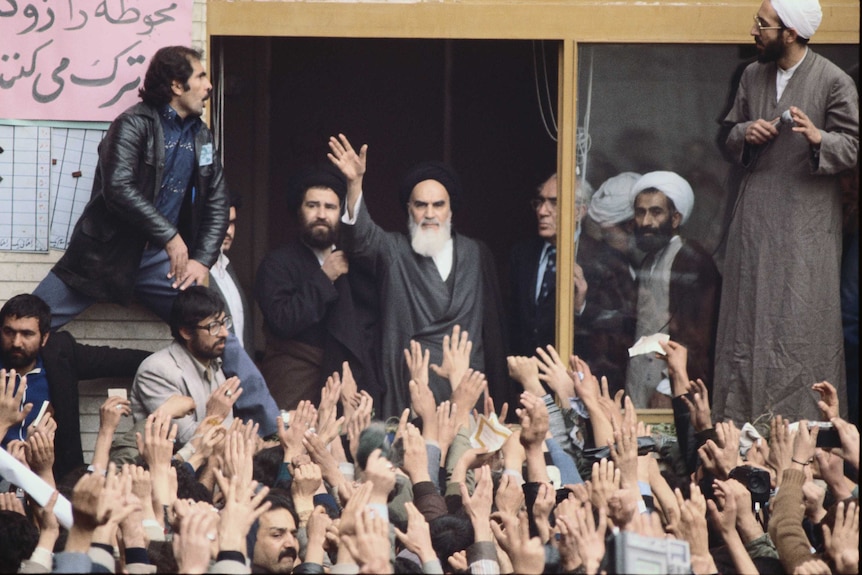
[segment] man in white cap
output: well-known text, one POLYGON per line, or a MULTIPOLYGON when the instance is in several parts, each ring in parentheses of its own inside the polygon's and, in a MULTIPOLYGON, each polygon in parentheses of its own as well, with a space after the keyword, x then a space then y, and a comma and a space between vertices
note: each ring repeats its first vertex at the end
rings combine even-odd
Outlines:
MULTIPOLYGON (((573 306, 576 314, 573 352, 589 364, 593 373, 608 378, 610 388, 615 390, 624 388, 627 350, 632 342, 634 323, 634 282, 622 258, 616 257, 605 243, 581 232, 581 223, 590 205, 594 190, 586 180, 579 180, 575 196, 576 222, 576 262, 573 269, 574 281, 573 306)), ((555 343, 556 313, 556 251, 558 215, 557 208, 558 178, 554 173, 537 190, 531 201, 537 220, 537 236, 514 245, 510 259, 510 354, 530 357, 536 353, 536 348, 555 343)))
MULTIPOLYGON (((584 223, 585 234, 600 240, 607 248, 601 256, 604 270, 600 283, 606 287, 596 291, 617 293, 622 306, 615 314, 606 317, 613 325, 608 331, 613 334, 607 342, 592 344, 603 346, 609 351, 603 355, 612 359, 613 367, 590 364, 591 370, 599 376, 604 375, 608 377, 611 393, 625 388, 628 362, 628 348, 633 344, 637 314, 636 268, 644 256, 635 245, 633 233, 634 214, 631 190, 642 174, 626 171, 606 179, 592 196, 584 223), (598 228, 598 233, 589 230, 598 228)), ((575 343, 577 347, 578 341, 576 332, 575 343)))
MULTIPOLYGON (((687 181, 674 172, 657 171, 645 174, 634 184, 631 193, 635 224, 634 231, 637 247, 647 255, 638 270, 637 324, 635 338, 661 333, 668 334, 672 340, 685 346, 688 351, 688 374, 690 379, 702 378, 709 385, 712 380, 712 355, 720 289, 720 276, 712 258, 696 241, 683 239, 678 233, 690 216, 694 205, 694 193, 687 181)), ((666 363, 651 354, 633 356, 629 362, 626 389, 636 407, 670 407, 670 384, 666 371, 666 363)))
POLYGON ((634 213, 630 194, 633 185, 642 175, 634 172, 623 172, 606 180, 593 195, 587 212, 590 220, 599 225, 601 238, 607 245, 623 256, 629 262, 635 266, 641 259, 641 254, 637 254, 632 241, 632 230, 634 213))
POLYGON ((750 32, 758 48, 758 61, 748 66, 742 75, 735 102, 724 121, 730 129, 726 149, 745 169, 727 237, 724 285, 716 346, 716 371, 713 415, 718 419, 731 418, 739 425, 771 410, 793 420, 818 418, 817 394, 809 389, 814 382, 828 380, 838 389, 843 416, 846 403, 839 287, 841 248, 841 201, 836 174, 856 166, 858 150, 858 93, 849 75, 806 46, 822 20, 818 0, 763 0, 750 32))

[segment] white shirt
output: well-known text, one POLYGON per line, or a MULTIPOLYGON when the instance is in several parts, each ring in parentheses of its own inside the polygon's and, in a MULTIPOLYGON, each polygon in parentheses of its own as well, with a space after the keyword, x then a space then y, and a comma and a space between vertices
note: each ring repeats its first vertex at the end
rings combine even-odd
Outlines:
POLYGON ((795 72, 807 56, 808 52, 808 48, 806 46, 805 53, 802 59, 789 69, 784 70, 779 66, 777 66, 776 87, 777 100, 780 100, 784 90, 789 81, 795 72))
POLYGON ((534 301, 538 302, 544 276, 549 260, 549 252, 552 247, 555 247, 549 242, 545 241, 539 263, 534 294, 534 301))
POLYGON ((218 259, 211 269, 211 275, 221 291, 223 295, 228 309, 228 313, 232 318, 234 326, 234 332, 242 344, 242 337, 244 325, 244 314, 242 302, 239 289, 226 269, 229 263, 228 257, 221 251, 218 259))

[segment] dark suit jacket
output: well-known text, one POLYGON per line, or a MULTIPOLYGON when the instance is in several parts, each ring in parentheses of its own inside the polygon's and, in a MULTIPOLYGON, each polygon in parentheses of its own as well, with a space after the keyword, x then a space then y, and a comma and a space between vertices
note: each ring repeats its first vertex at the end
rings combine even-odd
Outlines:
POLYGON ((548 297, 542 302, 537 303, 535 299, 539 263, 545 244, 543 238, 536 237, 515 245, 510 256, 510 277, 512 305, 509 319, 510 328, 511 350, 512 355, 533 356, 536 348, 555 343, 555 286, 552 286, 548 297))
MULTIPOLYGON (((371 353, 375 335, 369 324, 376 319, 376 313, 355 302, 353 295, 365 293, 360 284, 363 280, 353 268, 332 283, 322 270, 314 252, 299 241, 294 241, 269 252, 259 266, 255 283, 254 296, 263 313, 268 355, 282 343, 293 341, 324 350, 315 401, 319 401, 319 391, 328 376, 335 371, 342 372, 342 361, 349 361, 359 388, 367 390, 374 396, 380 391, 371 353)), ((267 384, 271 389, 294 384, 290 379, 290 374, 284 374, 283 381, 272 381, 273 375, 267 376, 267 384)))
MULTIPOLYGON (((240 296, 244 321, 243 334, 236 334, 249 356, 254 357, 253 340, 253 311, 249 305, 246 296, 233 267, 232 263, 228 263, 226 270, 229 277, 236 287, 240 296)), ((212 271, 210 271, 209 288, 215 291, 226 301, 219 285, 213 277, 212 271)), ((234 332, 235 325, 230 330, 234 332)))
POLYGON ((78 381, 108 377, 132 378, 142 360, 151 354, 147 351, 78 344, 72 335, 64 331, 52 333, 42 350, 41 355, 48 383, 51 402, 59 429, 55 437, 55 453, 54 474, 58 481, 68 472, 84 464, 79 417, 78 381))
MULTIPOLYGON (((581 315, 575 317, 574 352, 589 364, 594 374, 608 377, 610 387, 615 390, 624 388, 628 354, 627 349, 632 344, 636 317, 635 312, 637 295, 634 280, 624 259, 603 243, 583 234, 579 238, 577 262, 583 269, 588 288, 585 307, 581 315)), ((544 246, 544 239, 536 237, 516 245, 511 253, 510 266, 511 296, 510 328, 511 350, 513 354, 533 356, 536 348, 555 343, 556 293, 554 287, 545 301, 536 303, 535 294, 539 262, 544 246)), ((560 355, 565 358, 570 350, 561 350, 560 355)))

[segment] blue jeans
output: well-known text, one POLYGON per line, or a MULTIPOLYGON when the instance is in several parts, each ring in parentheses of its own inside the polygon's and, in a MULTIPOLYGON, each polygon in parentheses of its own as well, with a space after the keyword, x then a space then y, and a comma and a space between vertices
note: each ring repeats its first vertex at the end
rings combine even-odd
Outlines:
MULTIPOLYGON (((279 410, 269 391, 260 372, 235 335, 231 332, 227 338, 223 358, 223 370, 228 377, 236 375, 240 379, 243 392, 234 407, 234 415, 244 420, 251 419, 259 424, 259 434, 265 437, 277 432, 276 418, 279 410)), ((174 299, 179 291, 171 287, 171 281, 166 278, 171 265, 165 250, 146 250, 142 256, 134 292, 140 302, 167 323, 174 299)), ((72 289, 51 271, 32 293, 48 303, 52 313, 51 330, 55 331, 72 320, 96 302, 96 300, 72 289)))

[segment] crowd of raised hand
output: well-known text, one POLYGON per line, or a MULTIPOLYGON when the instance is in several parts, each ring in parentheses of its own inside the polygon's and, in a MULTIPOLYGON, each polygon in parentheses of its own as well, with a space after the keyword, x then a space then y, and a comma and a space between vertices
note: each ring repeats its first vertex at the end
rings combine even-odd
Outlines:
MULTIPOLYGON (((279 421, 278 442, 260 439, 255 422, 234 420, 227 429, 217 414, 203 420, 186 446, 177 445, 173 419, 189 411, 189 398, 174 397, 132 430, 136 440, 114 436, 129 402, 109 397, 100 410, 100 429, 91 465, 67 478, 53 477, 53 438, 61 431, 49 414, 27 432, 27 440, 9 443, 8 453, 56 492, 40 506, 30 495, 34 482, 0 496, 0 572, 144 572, 449 573, 615 573, 620 569, 621 535, 628 533, 645 539, 659 555, 666 538, 687 543, 691 573, 859 573, 858 445, 858 428, 838 417, 837 394, 828 382, 815 383, 824 420, 832 423, 840 438, 840 448, 816 447, 821 428, 775 416, 764 438, 746 441, 733 422, 712 422, 706 384, 686 378, 686 349, 671 341, 663 346, 673 386, 675 434, 658 433, 640 421, 628 397, 609 397, 607 386, 576 355, 564 362, 553 347, 537 350, 534 357, 509 357, 509 374, 524 387, 513 413, 505 404, 497 411, 483 374, 469 369, 470 337, 464 332, 445 339, 443 365, 428 366, 428 354, 414 341, 406 351, 411 405, 397 421, 377 421, 371 397, 356 387, 348 364, 328 379, 317 405, 304 401, 279 421), (491 451, 475 440, 477 422, 508 428, 501 448, 491 451), (450 400, 437 405, 428 384, 428 369, 448 378, 453 390, 450 400), (289 511, 288 533, 272 534, 274 522, 267 517, 278 508, 289 511), (55 512, 63 496, 71 505, 72 526, 62 527, 55 512), (759 469, 769 484, 762 502, 760 488, 745 480, 759 469)), ((14 424, 21 400, 5 372, 0 375, 0 431, 14 424)))

